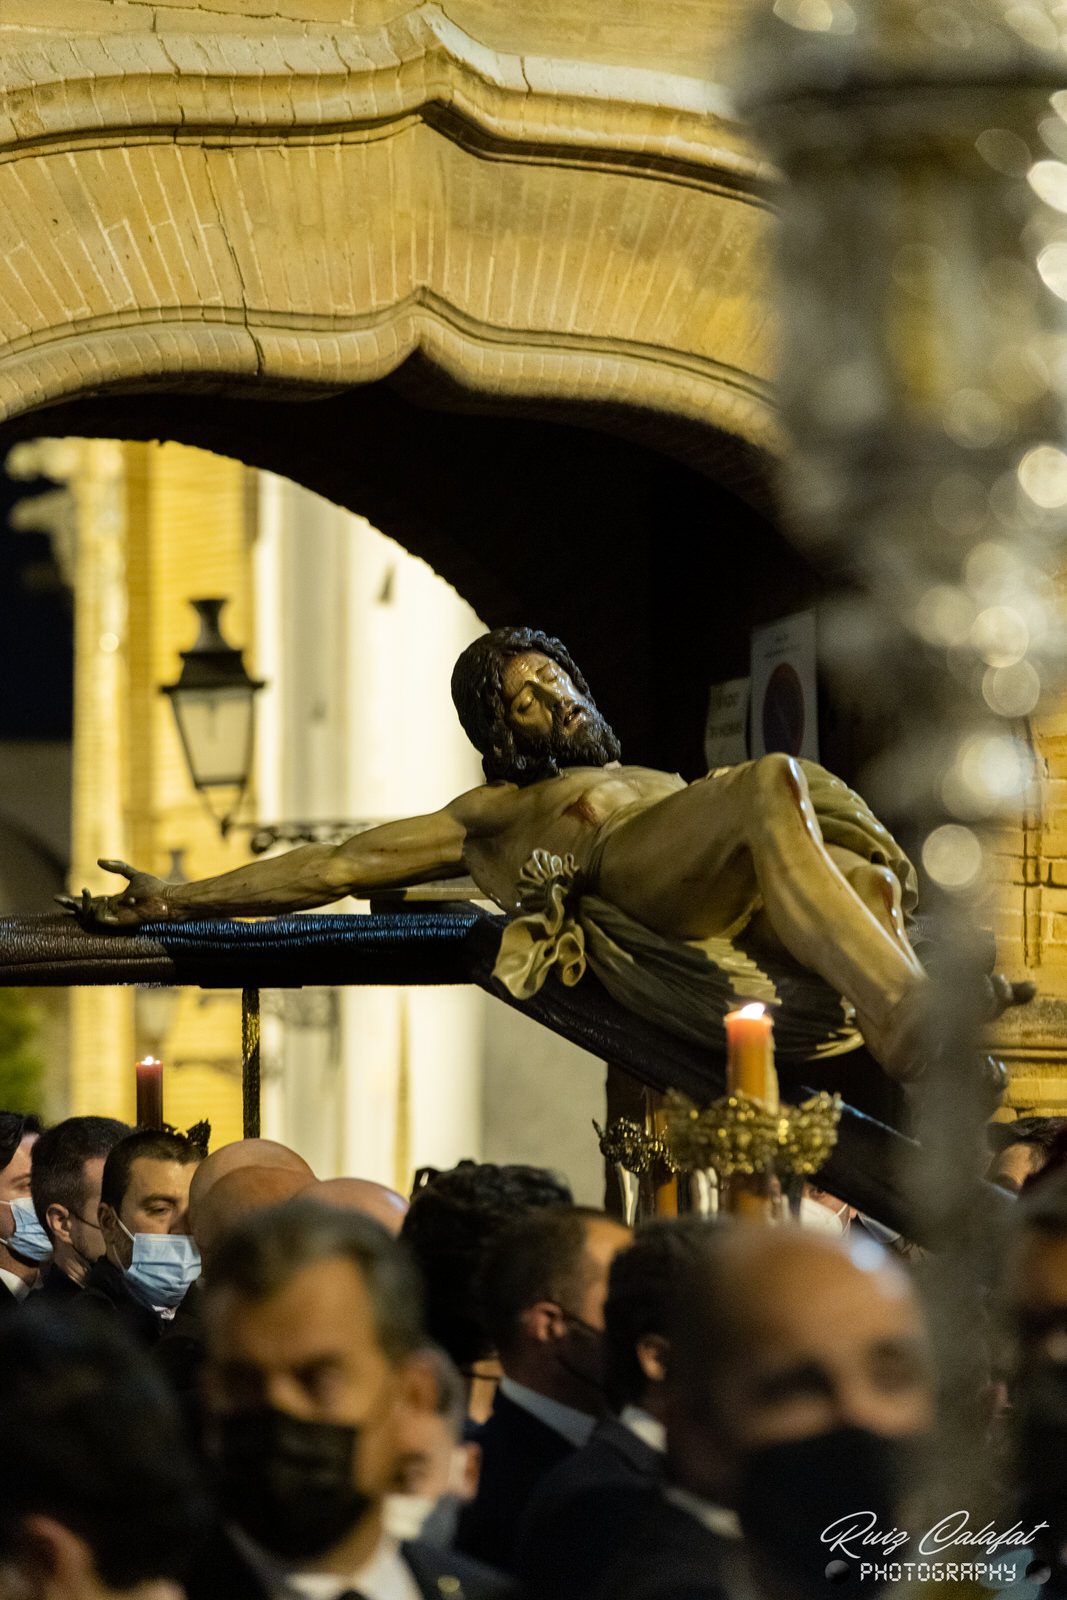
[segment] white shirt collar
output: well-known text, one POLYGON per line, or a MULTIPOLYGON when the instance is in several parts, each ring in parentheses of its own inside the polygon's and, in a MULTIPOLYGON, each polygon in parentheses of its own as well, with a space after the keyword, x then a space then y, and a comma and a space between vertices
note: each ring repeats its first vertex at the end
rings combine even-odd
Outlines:
POLYGON ((31 1285, 23 1279, 7 1269, 0 1268, 0 1279, 11 1292, 15 1299, 20 1301, 26 1298, 31 1290, 31 1285))
POLYGON ((344 1575, 294 1570, 278 1561, 238 1529, 233 1529, 234 1536, 263 1579, 273 1600, 338 1600, 339 1596, 353 1590, 367 1600, 422 1600, 420 1588, 396 1541, 384 1534, 369 1561, 356 1571, 344 1575))
POLYGON ((711 1532, 726 1539, 737 1540, 742 1537, 740 1523, 736 1512, 726 1507, 712 1503, 680 1487, 671 1485, 664 1490, 665 1499, 693 1517, 711 1532))
POLYGON ((595 1427, 597 1418, 541 1394, 505 1376, 501 1379, 498 1392, 561 1436, 577 1449, 587 1443, 595 1427))
POLYGON ((642 1408, 631 1404, 624 1406, 618 1417, 619 1422, 657 1453, 662 1454, 666 1451, 666 1427, 642 1408))

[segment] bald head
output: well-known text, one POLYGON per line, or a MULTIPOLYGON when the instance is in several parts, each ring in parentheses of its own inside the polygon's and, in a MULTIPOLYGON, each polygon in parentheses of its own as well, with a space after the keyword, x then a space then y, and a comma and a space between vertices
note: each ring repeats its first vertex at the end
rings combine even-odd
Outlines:
POLYGON ((270 1168, 301 1174, 307 1183, 313 1181, 315 1175, 307 1162, 298 1153, 286 1146, 273 1140, 256 1138, 235 1141, 211 1153, 199 1166, 194 1174, 190 1191, 189 1204, 190 1217, 195 1225, 197 1208, 218 1181, 233 1171, 243 1168, 270 1168))
POLYGON ((253 1213, 288 1200, 309 1187, 309 1180, 303 1172, 281 1168, 238 1167, 218 1179, 200 1200, 193 1228, 193 1234, 202 1256, 208 1265, 221 1240, 253 1213))
POLYGON ((343 1210, 352 1210, 371 1217, 382 1225, 393 1237, 398 1236, 408 1209, 408 1201, 396 1191, 374 1181, 357 1178, 340 1177, 317 1181, 307 1190, 308 1197, 343 1210))
POLYGON ((932 1421, 932 1390, 924 1318, 912 1284, 902 1268, 869 1239, 852 1244, 787 1226, 769 1229, 725 1225, 712 1231, 698 1268, 676 1302, 672 1331, 669 1400, 672 1453, 680 1458, 682 1477, 700 1476, 699 1456, 714 1466, 718 1481, 699 1483, 700 1492, 720 1492, 745 1451, 852 1426, 885 1436, 906 1437, 926 1431, 932 1421))

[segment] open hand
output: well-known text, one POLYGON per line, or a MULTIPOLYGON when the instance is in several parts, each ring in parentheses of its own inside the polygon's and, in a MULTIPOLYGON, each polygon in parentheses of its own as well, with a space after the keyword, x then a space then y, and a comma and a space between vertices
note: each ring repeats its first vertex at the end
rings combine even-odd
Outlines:
POLYGON ((106 926, 121 927, 134 927, 148 921, 161 920, 173 915, 167 897, 174 886, 163 880, 133 868, 122 861, 102 859, 97 864, 107 871, 123 875, 128 881, 126 889, 111 896, 93 896, 87 888, 78 896, 56 896, 57 902, 86 928, 106 926))

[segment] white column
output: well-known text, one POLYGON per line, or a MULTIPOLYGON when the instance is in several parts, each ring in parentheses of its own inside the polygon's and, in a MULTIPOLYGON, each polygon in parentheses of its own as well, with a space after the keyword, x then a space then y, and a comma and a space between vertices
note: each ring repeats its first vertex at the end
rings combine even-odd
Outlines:
MULTIPOLYGON (((483 629, 475 614, 429 567, 365 524, 350 543, 352 615, 356 622, 349 648, 348 792, 350 815, 371 818, 402 816, 435 809, 481 781, 480 762, 459 727, 448 689, 455 656, 483 629)), ((346 1170, 403 1187, 413 1169, 424 1164, 449 1165, 463 1156, 480 1157, 484 1018, 484 996, 466 988, 345 992, 346 1170)))
MULTIPOLYGON (((257 670, 269 683, 259 700, 257 778, 262 820, 377 820, 433 809, 481 780, 480 763, 458 726, 447 688, 453 662, 464 645, 483 630, 474 612, 429 568, 364 522, 285 480, 262 474, 257 552, 257 670)), ((480 1155, 484 997, 473 989, 342 990, 340 1035, 265 1019, 265 1061, 281 1063, 282 1078, 266 1081, 264 1130, 299 1147, 321 1176, 343 1171, 403 1186, 415 1166, 480 1155)))

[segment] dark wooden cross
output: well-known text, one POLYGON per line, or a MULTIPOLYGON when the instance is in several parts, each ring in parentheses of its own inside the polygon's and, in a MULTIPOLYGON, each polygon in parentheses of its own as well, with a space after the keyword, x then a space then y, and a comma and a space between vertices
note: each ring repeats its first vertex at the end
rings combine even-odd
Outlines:
MULTIPOLYGON (((703 1105, 725 1091, 725 1061, 720 1050, 698 1048, 637 1017, 613 1000, 589 971, 574 989, 549 981, 537 997, 520 1005, 492 977, 502 920, 479 909, 452 904, 446 907, 409 907, 366 915, 306 914, 253 921, 196 920, 145 925, 137 932, 86 931, 65 915, 0 919, 0 986, 65 986, 157 983, 243 990, 245 1136, 259 1131, 259 990, 308 986, 476 984, 592 1054, 615 1065, 652 1090, 677 1089, 703 1105)), ((919 1199, 918 1145, 895 1129, 846 1103, 836 1148, 822 1173, 826 1187, 856 1208, 921 1244, 932 1236, 932 1220, 919 1199)), ((1008 1198, 984 1183, 976 1193, 975 1226, 992 1234, 1008 1198)), ((817 1087, 839 1087, 846 1096, 858 1068, 858 1052, 833 1061, 836 1083, 828 1083, 828 1066, 821 1067, 817 1087)), ((813 1091, 809 1073, 786 1070, 782 1075, 783 1098, 797 1102, 813 1091)))

